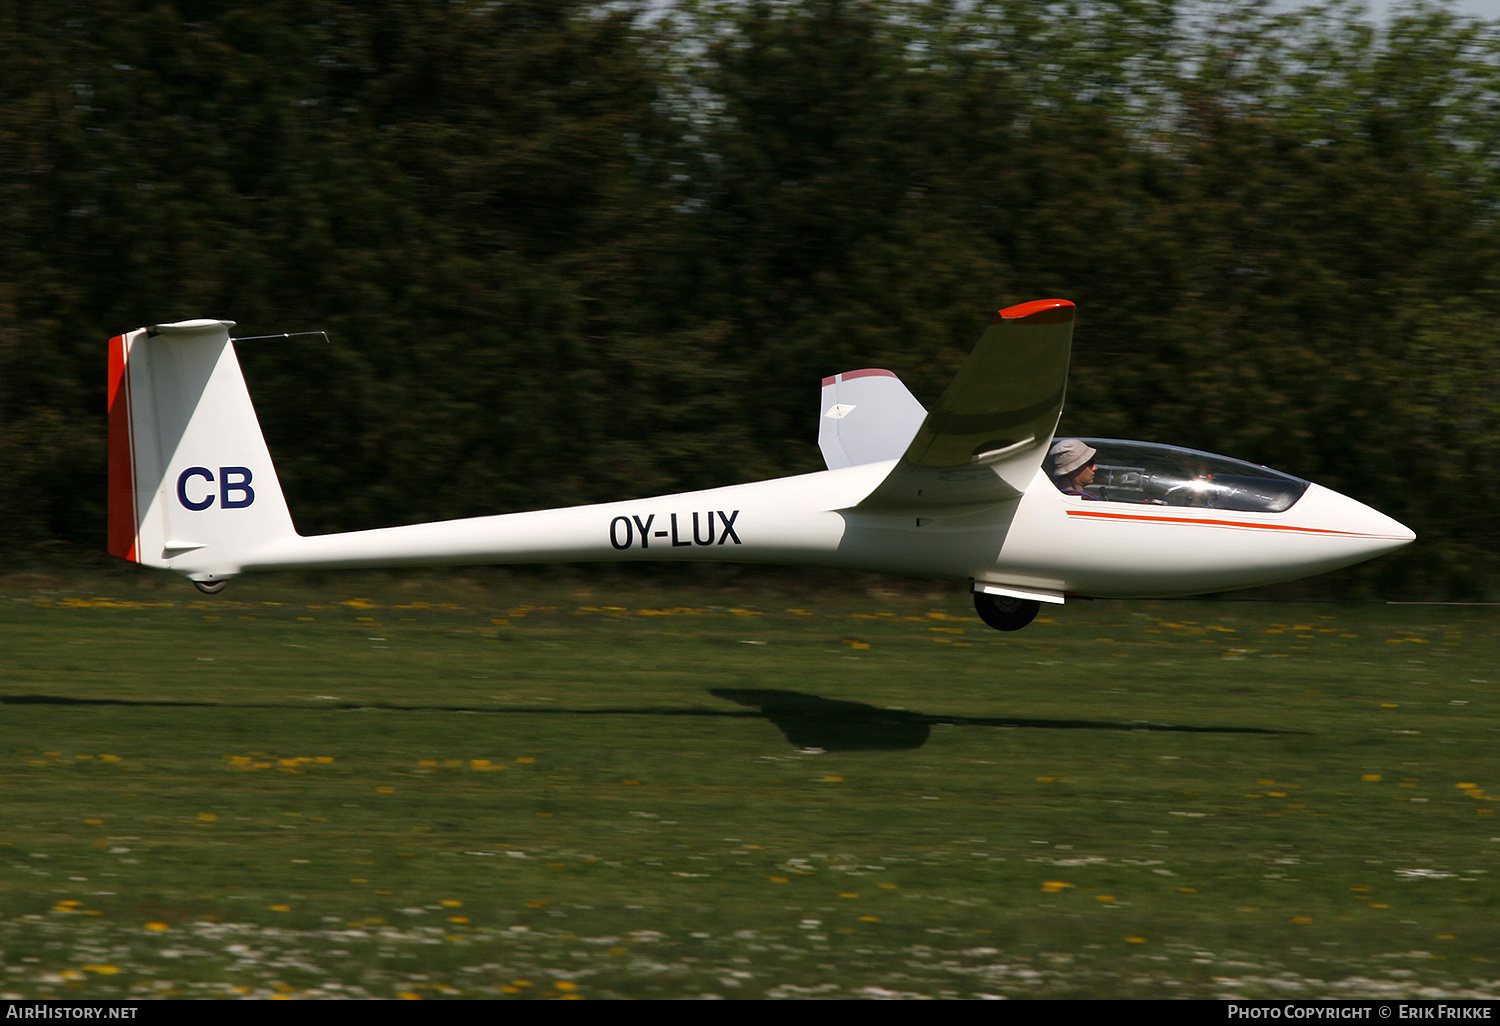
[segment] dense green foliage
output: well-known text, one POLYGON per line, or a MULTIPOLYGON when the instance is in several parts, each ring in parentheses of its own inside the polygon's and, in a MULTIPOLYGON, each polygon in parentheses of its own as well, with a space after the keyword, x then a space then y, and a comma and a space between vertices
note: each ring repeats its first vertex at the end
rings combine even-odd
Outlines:
POLYGON ((998 306, 1054 294, 1079 303, 1066 431, 1170 441, 1267 463, 1345 491, 1412 525, 1420 544, 1335 582, 1348 591, 1469 597, 1500 591, 1500 561, 1491 550, 1500 482, 1482 463, 1500 437, 1494 317, 1500 310, 1500 28, 1417 3, 1376 27, 1345 2, 1287 14, 1255 0, 988 0, 979 3, 701 2, 638 11, 573 2, 116 2, 67 11, 15 1, 0 12, 0 552, 8 561, 73 559, 103 546, 103 339, 139 325, 199 316, 235 318, 245 335, 326 328, 334 341, 248 344, 241 353, 300 528, 319 531, 512 510, 711 485, 818 467, 813 413, 819 376, 855 366, 888 365, 930 401, 998 306))

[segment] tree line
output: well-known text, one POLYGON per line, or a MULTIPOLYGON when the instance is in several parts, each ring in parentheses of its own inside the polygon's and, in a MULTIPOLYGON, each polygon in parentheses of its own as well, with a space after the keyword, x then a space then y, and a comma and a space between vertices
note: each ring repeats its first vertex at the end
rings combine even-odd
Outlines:
POLYGON ((1495 318, 1500 304, 1500 27, 1418 1, 1376 25, 1352 2, 1291 11, 1261 0, 800 0, 598 5, 565 0, 227 3, 106 0, 61 8, 14 1, 0 12, 0 566, 76 565, 103 548, 105 338, 141 325, 202 316, 235 319, 244 335, 323 328, 333 342, 245 343, 240 352, 299 530, 312 533, 613 499, 814 470, 818 379, 841 369, 889 366, 926 402, 935 398, 997 307, 1057 295, 1080 308, 1063 432, 1172 442, 1264 463, 1349 493, 1414 527, 1419 544, 1328 584, 1345 594, 1476 599, 1500 590, 1494 538, 1500 481, 1484 464, 1500 435, 1495 318))

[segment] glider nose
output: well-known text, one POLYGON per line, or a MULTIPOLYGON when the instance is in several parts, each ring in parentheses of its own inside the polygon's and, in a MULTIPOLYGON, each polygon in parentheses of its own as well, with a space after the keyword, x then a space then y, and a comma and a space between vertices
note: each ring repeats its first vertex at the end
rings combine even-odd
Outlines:
POLYGON ((1413 542, 1416 538, 1415 532, 1399 522, 1374 510, 1369 511, 1380 517, 1389 526, 1392 535, 1389 546, 1381 551, 1393 551, 1413 542))
POLYGON ((1298 505, 1307 507, 1304 514, 1330 537, 1337 537, 1346 543, 1350 563, 1371 559, 1402 548, 1416 539, 1415 532, 1393 518, 1356 500, 1327 488, 1313 484, 1298 505))

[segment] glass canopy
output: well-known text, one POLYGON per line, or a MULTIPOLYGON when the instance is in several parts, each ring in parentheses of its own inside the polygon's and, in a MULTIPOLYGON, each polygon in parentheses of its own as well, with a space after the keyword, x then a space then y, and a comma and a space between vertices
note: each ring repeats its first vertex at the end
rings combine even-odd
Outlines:
MULTIPOLYGON (((1084 498, 1143 504, 1194 507, 1246 512, 1281 512, 1297 502, 1310 483, 1265 467, 1209 453, 1160 444, 1104 438, 1082 438, 1083 442, 1097 450, 1093 481, 1083 486, 1084 498)), ((1074 487, 1054 476, 1059 488, 1074 487)))

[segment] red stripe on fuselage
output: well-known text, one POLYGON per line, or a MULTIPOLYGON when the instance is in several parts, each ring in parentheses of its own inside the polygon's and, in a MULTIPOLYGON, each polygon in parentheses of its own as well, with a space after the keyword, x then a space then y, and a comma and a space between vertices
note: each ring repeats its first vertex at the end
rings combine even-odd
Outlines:
POLYGON ((137 542, 138 531, 129 402, 130 395, 125 335, 110 339, 108 354, 108 496, 107 549, 110 555, 138 563, 137 542))
POLYGON ((1362 538, 1385 538, 1393 536, 1282 524, 1262 523, 1189 517, 1157 516, 1131 514, 1089 510, 1067 510, 1068 517, 1152 523, 1175 524, 1255 530, 1263 530, 1362 538))

